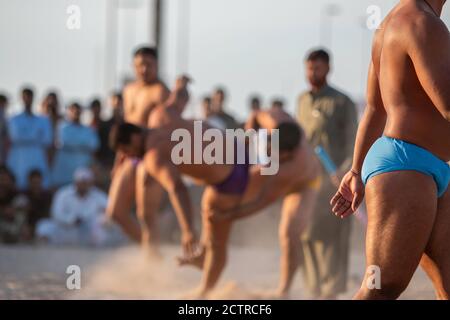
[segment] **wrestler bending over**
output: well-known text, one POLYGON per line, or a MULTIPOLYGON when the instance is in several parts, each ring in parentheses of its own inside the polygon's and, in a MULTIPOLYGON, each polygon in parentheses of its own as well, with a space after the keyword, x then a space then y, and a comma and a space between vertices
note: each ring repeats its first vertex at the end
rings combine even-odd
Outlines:
POLYGON ((221 272, 214 260, 215 257, 225 257, 232 224, 237 220, 259 212, 279 199, 283 199, 281 218, 279 228, 279 236, 281 251, 281 276, 276 296, 282 298, 287 296, 297 269, 301 260, 300 236, 306 225, 307 220, 313 211, 321 181, 320 164, 312 150, 307 143, 300 128, 294 119, 281 109, 276 109, 265 112, 261 111, 254 112, 247 122, 246 129, 267 129, 271 134, 274 129, 279 129, 279 171, 274 175, 261 175, 262 166, 254 166, 251 171, 250 180, 241 203, 227 211, 220 211, 212 209, 203 212, 203 224, 202 249, 200 253, 192 259, 180 260, 180 264, 188 264, 203 269, 203 278, 197 294, 202 297, 215 286, 221 272))

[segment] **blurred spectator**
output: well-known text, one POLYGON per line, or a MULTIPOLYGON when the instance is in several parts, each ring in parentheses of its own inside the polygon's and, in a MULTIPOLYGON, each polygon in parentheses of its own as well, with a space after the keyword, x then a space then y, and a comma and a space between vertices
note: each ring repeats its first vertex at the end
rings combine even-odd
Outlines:
POLYGON ((261 110, 261 98, 259 96, 255 95, 250 98, 250 112, 253 112, 261 110))
POLYGON ((212 106, 212 101, 210 96, 205 96, 202 100, 201 109, 202 107, 202 115, 203 119, 207 119, 211 116, 213 115, 212 106))
POLYGON ((16 190, 15 185, 14 177, 10 171, 5 166, 1 166, 0 169, 0 242, 9 243, 15 243, 28 238, 26 224, 28 204, 25 197, 20 195, 16 190))
POLYGON ((60 105, 58 96, 56 92, 50 90, 45 97, 42 102, 41 109, 42 114, 48 117, 52 126, 53 138, 54 141, 57 141, 57 137, 56 133, 58 125, 62 118, 60 112, 60 105))
POLYGON ((38 170, 32 170, 30 173, 28 178, 29 182, 29 187, 25 194, 28 200, 29 205, 28 216, 28 226, 29 226, 31 235, 34 236, 35 230, 36 225, 39 220, 49 217, 50 213, 50 209, 52 198, 51 192, 43 188, 42 179, 42 173, 38 170))
POLYGON ((68 111, 67 121, 63 122, 59 127, 57 149, 52 174, 52 183, 54 187, 59 187, 72 182, 73 175, 76 169, 80 167, 88 167, 92 165, 94 152, 99 148, 99 140, 96 133, 90 128, 81 124, 81 118, 82 108, 78 103, 74 103, 69 106, 68 111))
POLYGON ((102 105, 100 99, 96 98, 92 100, 89 106, 90 111, 92 115, 90 126, 93 130, 98 131, 103 121, 101 117, 102 111, 102 105))
POLYGON ((25 190, 28 186, 28 175, 31 170, 35 169, 39 169, 42 174, 45 188, 49 187, 49 165, 48 160, 49 152, 52 142, 51 124, 48 118, 35 115, 32 110, 34 94, 33 90, 25 87, 22 91, 22 98, 25 110, 21 113, 11 118, 8 123, 8 133, 11 145, 7 158, 7 165, 12 171, 16 179, 18 190, 25 190))
POLYGON ((110 181, 110 173, 114 164, 115 154, 109 145, 109 134, 111 129, 114 125, 123 122, 123 100, 120 92, 114 92, 110 98, 110 106, 112 111, 112 115, 110 119, 105 121, 97 118, 96 114, 101 114, 101 104, 94 105, 94 109, 92 109, 93 104, 91 104, 91 110, 93 114, 93 119, 97 119, 92 125, 97 124, 93 128, 95 127, 101 145, 95 155, 96 160, 95 173, 97 184, 102 190, 108 190, 110 181), (100 110, 98 110, 96 106, 100 106, 100 110))
POLYGON ((57 93, 53 91, 49 91, 43 100, 41 106, 41 113, 48 118, 51 124, 52 134, 53 139, 52 140, 52 144, 49 150, 49 162, 51 166, 54 158, 56 141, 58 141, 57 133, 57 129, 59 124, 61 120, 59 99, 57 93))
POLYGON ((271 108, 271 109, 275 110, 279 109, 283 109, 284 107, 284 101, 281 99, 275 99, 272 101, 271 108))
POLYGON ((115 157, 115 153, 110 149, 109 144, 109 135, 111 128, 116 124, 120 124, 123 120, 123 101, 121 93, 113 93, 110 98, 110 105, 112 112, 111 118, 105 121, 99 120, 96 128, 99 138, 100 143, 100 147, 96 153, 96 157, 100 164, 108 167, 112 167, 115 157))
POLYGON ((304 275, 306 287, 314 298, 325 299, 334 299, 340 294, 345 292, 347 287, 351 225, 352 219, 338 219, 330 213, 329 199, 335 194, 344 173, 350 170, 357 127, 357 114, 355 106, 349 97, 329 85, 327 79, 330 69, 330 56, 325 50, 315 50, 309 54, 306 60, 306 75, 311 88, 299 97, 297 114, 298 120, 305 132, 306 138, 313 147, 319 146, 326 150, 338 169, 337 174, 331 175, 323 170, 323 180, 318 199, 316 209, 302 238, 302 243, 304 258, 304 275))
POLYGON ((8 98, 5 94, 0 94, 0 164, 4 164, 6 160, 7 146, 8 142, 7 127, 7 118, 6 116, 8 104, 8 98))
POLYGON ((207 122, 209 126, 223 130, 227 129, 226 128, 226 124, 224 122, 219 116, 215 114, 212 108, 212 102, 211 97, 207 96, 203 98, 202 103, 202 107, 203 119, 207 122))
POLYGON ((107 218, 104 214, 107 203, 107 195, 103 192, 93 186, 93 174, 91 170, 83 168, 78 168, 74 175, 74 184, 63 187, 55 194, 51 208, 51 218, 42 220, 37 225, 36 234, 40 241, 43 241, 58 245, 102 245, 107 243, 109 234, 108 227, 107 218))
POLYGON ((225 112, 225 106, 224 106, 226 98, 226 94, 224 89, 222 88, 217 88, 214 93, 212 99, 212 110, 214 115, 223 123, 223 127, 227 129, 235 129, 239 127, 239 126, 234 117, 225 112))

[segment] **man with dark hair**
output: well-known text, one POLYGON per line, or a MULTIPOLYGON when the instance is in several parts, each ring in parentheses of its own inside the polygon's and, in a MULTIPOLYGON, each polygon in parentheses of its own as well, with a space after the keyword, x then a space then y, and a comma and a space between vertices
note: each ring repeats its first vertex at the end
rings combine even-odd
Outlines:
POLYGON ((437 299, 449 300, 450 294, 450 167, 447 163, 450 159, 450 43, 449 30, 441 18, 445 0, 404 0, 399 2, 387 16, 375 33, 368 79, 367 106, 358 129, 352 167, 344 177, 338 191, 331 202, 333 212, 342 219, 355 212, 366 194, 368 220, 366 242, 366 270, 363 283, 354 298, 380 300, 397 299, 407 287, 420 263, 433 282, 437 299), (373 266, 377 266, 380 276, 379 287, 373 290, 367 285, 373 277, 373 266))
POLYGON ((314 50, 309 53, 306 59, 306 61, 321 61, 328 65, 330 64, 330 56, 328 52, 323 49, 317 49, 319 50, 314 50))
POLYGON ((298 100, 297 119, 305 131, 307 139, 314 148, 321 147, 326 151, 338 169, 337 172, 329 173, 323 170, 323 184, 319 197, 317 209, 303 237, 303 250, 305 258, 303 271, 306 286, 312 297, 322 299, 336 299, 337 295, 346 291, 348 274, 349 244, 351 229, 351 221, 338 221, 332 216, 328 205, 329 199, 335 192, 343 175, 350 168, 357 123, 357 112, 354 104, 349 97, 329 85, 327 78, 330 71, 330 55, 325 51, 321 49, 312 52, 308 55, 305 63, 307 79, 310 85, 310 90, 302 94, 298 100))
POLYGON ((271 109, 275 109, 275 110, 277 109, 282 110, 284 107, 284 101, 281 99, 275 99, 272 101, 271 108, 271 109))
POLYGON ((69 105, 68 110, 67 120, 59 126, 57 148, 54 163, 52 170, 52 186, 57 188, 72 183, 74 172, 81 167, 89 167, 93 164, 94 154, 99 146, 99 140, 95 131, 91 128, 82 124, 81 121, 82 109, 81 105, 75 102, 69 105))
POLYGON ((56 143, 58 140, 57 134, 59 123, 63 120, 60 111, 60 104, 58 96, 56 91, 51 91, 46 94, 43 100, 41 106, 41 113, 49 119, 51 125, 52 133, 52 145, 49 151, 49 157, 50 165, 52 165, 54 158, 56 143))
MULTIPOLYGON (((154 227, 147 224, 155 217, 148 217, 147 208, 159 207, 163 193, 161 188, 152 180, 148 179, 138 160, 118 152, 112 171, 112 179, 109 194, 107 214, 114 219, 131 239, 146 246, 156 237, 154 227), (136 212, 141 224, 133 219, 131 212, 134 202, 136 206, 136 212)), ((124 87, 123 96, 124 107, 123 111, 124 121, 143 127, 147 127, 150 115, 155 107, 165 102, 170 94, 166 86, 158 77, 158 56, 156 48, 146 47, 139 47, 133 54, 133 63, 136 80, 124 87)))
POLYGON ((4 94, 0 94, 0 165, 4 164, 6 160, 6 156, 8 147, 7 122, 7 118, 6 116, 8 104, 8 97, 4 94))
POLYGON ((222 124, 223 129, 235 129, 239 127, 234 117, 227 113, 225 110, 226 93, 224 88, 218 87, 213 94, 212 99, 212 110, 214 115, 221 121, 223 125, 222 124))
POLYGON ((207 96, 203 97, 201 105, 202 109, 202 118, 206 120, 213 114, 212 107, 212 100, 210 96, 207 96))
POLYGON ((261 98, 259 96, 255 95, 250 97, 250 108, 249 108, 251 112, 261 111, 261 98))
POLYGON ((7 163, 16 178, 18 190, 25 190, 28 185, 28 174, 33 169, 39 169, 43 175, 44 187, 49 188, 49 170, 48 155, 52 142, 52 134, 49 118, 35 115, 32 109, 34 94, 33 90, 27 87, 23 89, 21 93, 24 106, 24 111, 10 119, 8 123, 8 133, 11 144, 7 159, 7 163))
POLYGON ((102 124, 103 120, 102 119, 102 104, 99 98, 95 98, 90 102, 89 107, 89 109, 91 113, 92 117, 91 121, 90 126, 93 130, 98 131, 98 130, 102 124))
POLYGON ((158 51, 156 48, 152 47, 140 47, 136 49, 134 53, 134 57, 143 56, 150 56, 154 58, 156 60, 158 60, 158 51))

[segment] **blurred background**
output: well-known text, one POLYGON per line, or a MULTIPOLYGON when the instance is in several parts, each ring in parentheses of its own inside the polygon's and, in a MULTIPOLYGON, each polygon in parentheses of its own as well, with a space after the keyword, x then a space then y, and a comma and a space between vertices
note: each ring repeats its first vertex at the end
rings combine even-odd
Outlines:
MULTIPOLYGON (((371 4, 379 6, 383 18, 398 1, 392 0, 349 0, 341 1, 319 0, 314 1, 280 0, 89 0, 0 0, 0 37, 2 44, 0 55, 0 84, 11 96, 10 111, 15 113, 19 89, 25 82, 36 86, 38 101, 48 88, 56 88, 64 93, 64 102, 80 97, 83 102, 96 95, 105 96, 112 90, 120 88, 125 80, 132 77, 131 54, 134 48, 141 44, 156 44, 158 32, 161 51, 161 77, 170 84, 180 72, 188 72, 195 80, 189 114, 199 114, 199 97, 219 84, 225 86, 229 92, 228 110, 239 118, 245 117, 248 95, 254 92, 260 93, 267 99, 277 96, 285 97, 287 110, 294 110, 297 96, 305 87, 303 59, 308 49, 321 45, 333 52, 333 70, 330 83, 337 83, 360 105, 364 98, 366 70, 370 56, 370 45, 373 32, 366 27, 367 9, 371 4), (70 30, 65 26, 69 15, 66 11, 69 5, 77 5, 81 10, 81 29, 70 30)), ((448 6, 444 16, 449 23, 448 6)))
MULTIPOLYGON (((142 45, 159 47, 160 78, 171 88, 178 75, 186 73, 192 77, 191 98, 184 116, 189 117, 232 121, 231 129, 240 126, 250 113, 250 97, 262 98, 261 109, 268 109, 275 99, 310 132, 326 130, 320 114, 305 101, 297 101, 301 93, 314 93, 305 77, 305 59, 310 50, 322 47, 332 53, 329 84, 340 91, 322 91, 321 104, 328 108, 329 101, 346 101, 345 105, 336 102, 336 117, 323 117, 335 131, 326 136, 328 147, 322 141, 310 142, 314 147, 323 146, 342 171, 351 156, 358 114, 363 108, 374 23, 383 19, 398 1, 394 0, 87 0, 0 0, 0 299, 40 298, 178 298, 181 290, 193 288, 200 278, 196 271, 177 268, 172 258, 180 252, 177 221, 166 198, 161 209, 159 225, 165 255, 172 256, 157 267, 142 259, 137 248, 131 247, 119 228, 104 215, 115 154, 108 146, 108 135, 112 126, 122 121, 123 104, 120 93, 125 83, 133 79, 132 56, 135 49, 142 45), (67 263, 80 265, 88 276, 83 290, 74 294, 65 287, 67 263), (218 87, 226 89, 225 106, 221 101, 219 113, 207 115, 203 98, 212 93, 217 99, 218 87), (80 28, 70 29, 66 23, 79 10, 80 28), (50 234, 62 247, 43 246, 50 234), (345 121, 340 121, 339 114, 345 114, 345 121), (65 229, 61 233, 57 227, 62 224, 65 229)), ((321 299, 350 298, 360 285, 363 274, 365 221, 364 208, 353 218, 342 222, 330 214, 329 201, 336 188, 329 172, 324 171, 321 198, 309 225, 314 227, 301 249, 320 264, 305 272, 307 263, 302 264, 303 279, 294 283, 293 299, 310 297, 321 299), (325 273, 308 289, 308 282, 319 277, 315 272, 325 273)), ((279 201, 259 215, 238 223, 233 229, 231 257, 224 279, 265 289, 273 288, 278 280, 279 271, 278 228, 281 206, 279 201)), ((419 273, 404 297, 411 299, 433 298, 433 291, 424 274, 419 273)), ((226 286, 216 298, 256 298, 240 286, 226 286)), ((200 212, 201 187, 190 186, 196 213, 200 212)), ((443 12, 443 20, 449 25, 450 13, 448 5, 443 12)), ((197 230, 200 230, 200 214, 196 214, 197 230)))

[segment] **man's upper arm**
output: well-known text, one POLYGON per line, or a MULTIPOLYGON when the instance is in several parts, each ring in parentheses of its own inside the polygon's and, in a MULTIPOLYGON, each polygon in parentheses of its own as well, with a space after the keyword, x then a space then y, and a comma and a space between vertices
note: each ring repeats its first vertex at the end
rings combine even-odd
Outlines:
POLYGON ((427 94, 435 106, 444 117, 449 121, 450 107, 450 38, 448 30, 443 22, 434 18, 427 17, 421 19, 416 27, 410 33, 411 42, 408 49, 408 53, 414 65, 419 81, 427 94))

